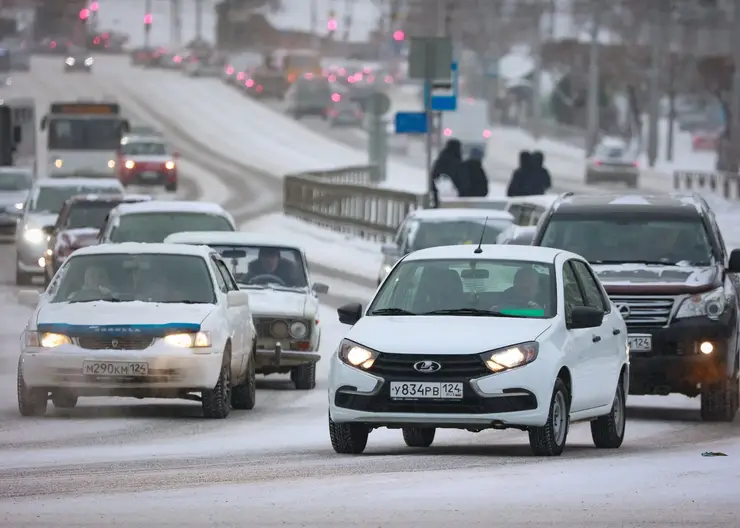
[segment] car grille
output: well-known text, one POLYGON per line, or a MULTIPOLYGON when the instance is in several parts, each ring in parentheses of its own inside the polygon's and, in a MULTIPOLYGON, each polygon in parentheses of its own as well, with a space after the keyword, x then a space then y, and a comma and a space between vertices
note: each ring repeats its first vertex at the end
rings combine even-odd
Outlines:
POLYGON ((675 297, 667 296, 612 296, 611 300, 620 310, 627 326, 629 330, 647 329, 651 327, 664 327, 668 325, 675 301, 675 297))
POLYGON ((304 322, 308 328, 308 334, 300 340, 308 340, 311 336, 311 326, 308 321, 301 319, 286 319, 278 317, 260 317, 254 319, 255 327, 258 338, 281 339, 285 340, 294 338, 288 335, 286 336, 277 335, 273 332, 272 328, 275 323, 282 323, 289 327, 293 322, 298 321, 304 322))
POLYGON ((373 365, 367 372, 389 379, 429 381, 443 379, 466 379, 475 378, 491 374, 479 355, 414 355, 379 353, 373 365), (433 360, 441 365, 441 369, 436 372, 421 373, 414 369, 416 362, 433 360))
POLYGON ((78 345, 82 348, 94 350, 142 350, 148 348, 153 342, 153 337, 133 337, 129 336, 123 337, 96 337, 81 337, 77 339, 78 345))

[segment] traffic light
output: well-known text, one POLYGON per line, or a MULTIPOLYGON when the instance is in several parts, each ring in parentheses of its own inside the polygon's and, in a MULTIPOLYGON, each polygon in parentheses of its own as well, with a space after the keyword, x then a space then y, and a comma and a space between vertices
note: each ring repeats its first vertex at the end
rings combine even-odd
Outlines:
POLYGON ((79 15, 80 20, 85 21, 89 20, 90 14, 90 10, 86 8, 84 8, 80 10, 79 15))
POLYGON ((99 9, 99 4, 97 1, 93 1, 90 5, 91 6, 89 8, 91 12, 97 12, 99 9))
POLYGON ((153 20, 152 14, 148 13, 147 13, 144 18, 144 24, 148 26, 152 24, 153 20))
POLYGON ((403 41, 405 38, 405 33, 401 30, 396 30, 393 34, 393 39, 398 42, 403 41))

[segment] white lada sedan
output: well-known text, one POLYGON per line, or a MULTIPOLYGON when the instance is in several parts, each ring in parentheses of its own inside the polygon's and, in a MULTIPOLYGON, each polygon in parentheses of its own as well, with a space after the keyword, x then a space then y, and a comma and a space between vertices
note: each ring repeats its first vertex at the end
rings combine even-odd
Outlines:
POLYGON ((255 403, 254 331, 246 292, 240 291, 218 253, 205 246, 124 243, 93 246, 75 251, 58 270, 45 293, 24 290, 18 295, 24 304, 36 306, 23 334, 17 381, 19 411, 25 417, 45 414, 49 398, 57 408, 74 408, 79 396, 118 396, 142 398, 181 398, 201 401, 204 417, 225 419, 232 408, 251 409, 255 403))
POLYGON ((626 326, 586 261, 576 254, 554 249, 528 246, 485 245, 478 249, 466 245, 431 248, 406 255, 393 269, 366 310, 356 303, 339 308, 340 323, 353 325, 331 359, 329 386, 329 431, 333 448, 339 453, 361 454, 373 429, 381 427, 402 429, 405 443, 413 447, 430 447, 438 427, 472 430, 517 428, 528 432, 531 449, 536 455, 553 456, 563 453, 570 422, 590 421, 594 445, 603 448, 619 448, 624 438, 629 361, 626 326))

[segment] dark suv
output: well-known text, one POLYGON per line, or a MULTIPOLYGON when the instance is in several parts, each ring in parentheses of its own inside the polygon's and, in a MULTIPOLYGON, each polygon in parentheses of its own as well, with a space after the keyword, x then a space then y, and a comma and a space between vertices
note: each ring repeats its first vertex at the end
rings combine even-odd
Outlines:
MULTIPOLYGON (((701 395, 701 417, 708 421, 732 421, 738 408, 738 361, 739 307, 738 294, 740 266, 740 249, 728 253, 713 213, 705 201, 696 195, 641 195, 611 194, 577 195, 566 193, 558 199, 540 221, 532 245, 565 249, 580 254, 589 261, 602 282, 611 300, 624 318, 629 334, 630 361, 630 393, 635 395, 680 393, 690 397, 701 395)), ((583 302, 588 305, 588 296, 584 291, 583 302)))

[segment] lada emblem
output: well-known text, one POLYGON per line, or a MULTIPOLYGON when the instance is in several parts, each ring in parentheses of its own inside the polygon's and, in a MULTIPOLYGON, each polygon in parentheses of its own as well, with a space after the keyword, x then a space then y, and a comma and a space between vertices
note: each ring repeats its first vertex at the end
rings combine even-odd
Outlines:
POLYGON ((442 369, 442 365, 437 362, 428 360, 420 361, 414 364, 414 369, 419 372, 424 373, 433 373, 442 369))

